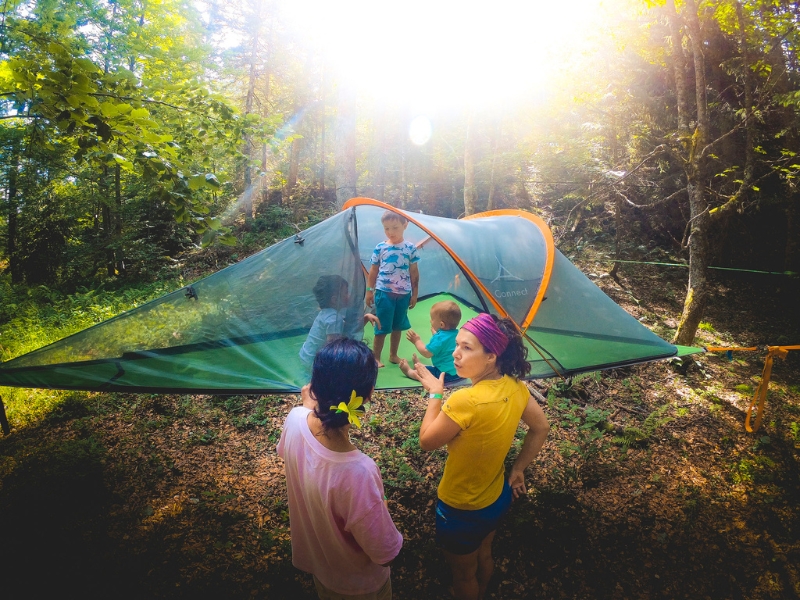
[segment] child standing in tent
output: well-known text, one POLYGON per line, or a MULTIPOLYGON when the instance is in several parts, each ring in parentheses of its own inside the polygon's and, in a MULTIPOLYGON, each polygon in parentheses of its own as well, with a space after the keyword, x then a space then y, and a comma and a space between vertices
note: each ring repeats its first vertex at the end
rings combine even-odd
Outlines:
POLYGON ((377 361, 365 343, 344 338, 335 340, 321 348, 314 359, 311 383, 302 388, 302 406, 296 407, 288 414, 277 448, 278 455, 285 460, 293 565, 312 574, 319 597, 324 600, 354 598, 369 600, 388 600, 392 597, 389 565, 400 551, 403 539, 389 514, 380 473, 374 461, 362 453, 349 441, 350 424, 359 426, 363 411, 362 402, 369 399, 374 389, 378 371, 377 361))
POLYGON ((368 306, 375 305, 377 317, 382 325, 375 332, 373 352, 378 364, 382 368, 381 357, 386 335, 390 333, 390 347, 389 362, 397 364, 401 361, 397 354, 403 330, 411 329, 406 311, 416 306, 419 282, 418 257, 416 245, 404 239, 404 233, 409 221, 399 214, 386 209, 381 218, 387 239, 377 245, 373 252, 367 283, 366 302, 368 306))
MULTIPOLYGON (((444 383, 448 384, 461 380, 455 370, 453 354, 456 347, 456 338, 461 317, 461 311, 458 305, 452 301, 442 301, 434 304, 430 310, 431 331, 433 336, 426 346, 422 339, 412 328, 406 332, 406 337, 424 357, 432 359, 433 366, 425 366, 437 379, 444 372, 444 383)), ((410 366, 406 359, 401 359, 399 366, 402 371, 407 377, 419 381, 419 377, 416 372, 417 355, 413 354, 414 367, 410 366)))
MULTIPOLYGON (((312 291, 321 310, 317 315, 299 354, 305 368, 310 374, 312 364, 317 351, 326 343, 340 337, 345 336, 355 338, 357 333, 359 340, 364 331, 359 328, 357 332, 350 324, 346 322, 347 317, 352 317, 349 313, 348 308, 350 300, 348 282, 339 275, 324 275, 319 277, 312 291)), ((376 329, 380 327, 380 320, 374 315, 367 313, 364 316, 364 324, 370 321, 376 329)))

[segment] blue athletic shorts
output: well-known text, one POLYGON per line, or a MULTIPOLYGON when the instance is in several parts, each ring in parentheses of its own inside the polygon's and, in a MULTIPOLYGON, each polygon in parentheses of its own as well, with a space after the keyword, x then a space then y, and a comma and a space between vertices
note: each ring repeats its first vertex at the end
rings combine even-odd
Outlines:
POLYGON ((437 546, 453 554, 462 555, 470 554, 478 549, 486 536, 496 529, 500 519, 506 514, 510 507, 512 499, 511 488, 505 480, 503 489, 498 499, 492 504, 482 509, 476 510, 462 510, 451 507, 439 500, 436 507, 436 540, 437 546))
POLYGON ((375 312, 381 324, 381 330, 375 329, 375 335, 385 335, 395 331, 400 331, 410 329, 411 327, 407 314, 411 298, 411 294, 398 294, 387 292, 380 290, 376 290, 374 295, 375 301, 375 312))
MULTIPOLYGON (((464 379, 456 375, 452 375, 448 373, 445 373, 444 383, 447 384, 458 382, 464 379)), ((434 377, 439 378, 442 372, 440 369, 434 366, 430 366, 426 365, 426 367, 431 373, 434 377)))

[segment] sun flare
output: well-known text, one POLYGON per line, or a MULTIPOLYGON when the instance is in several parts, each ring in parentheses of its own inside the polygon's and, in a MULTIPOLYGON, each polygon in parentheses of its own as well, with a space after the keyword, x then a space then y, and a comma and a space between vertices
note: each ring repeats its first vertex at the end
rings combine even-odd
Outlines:
POLYGON ((546 92, 553 71, 558 69, 565 54, 578 50, 600 4, 595 0, 576 0, 566 3, 512 0, 498 0, 494 2, 459 2, 452 0, 408 0, 402 3, 367 0, 344 0, 340 2, 325 0, 286 0, 282 9, 300 39, 313 42, 339 76, 354 82, 360 91, 378 100, 420 105, 424 107, 494 105, 534 93, 546 92))

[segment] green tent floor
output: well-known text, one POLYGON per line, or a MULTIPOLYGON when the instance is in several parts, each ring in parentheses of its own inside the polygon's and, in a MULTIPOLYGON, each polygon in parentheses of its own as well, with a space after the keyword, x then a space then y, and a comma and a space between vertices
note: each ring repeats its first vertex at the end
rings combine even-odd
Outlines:
MULTIPOLYGON (((438 295, 421 301, 407 313, 413 330, 420 335, 423 342, 427 343, 432 336, 430 321, 430 308, 435 303, 444 300, 453 300, 458 304, 462 312, 461 324, 475 316, 476 312, 449 295, 438 295)), ((384 346, 382 361, 385 366, 379 370, 378 380, 376 386, 379 389, 421 387, 418 382, 405 377, 397 365, 389 363, 389 341, 388 336, 384 346)), ((413 354, 417 354, 419 360, 427 365, 431 364, 430 360, 421 356, 412 343, 407 340, 404 331, 403 333, 398 353, 401 358, 406 358, 411 364, 413 354)), ((373 338, 372 327, 368 324, 365 329, 364 341, 372 347, 373 338)))

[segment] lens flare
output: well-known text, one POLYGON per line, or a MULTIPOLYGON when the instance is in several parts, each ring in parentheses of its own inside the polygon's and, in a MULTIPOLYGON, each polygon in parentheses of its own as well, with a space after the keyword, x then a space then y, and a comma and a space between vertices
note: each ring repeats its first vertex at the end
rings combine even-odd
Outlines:
POLYGON ((422 146, 430 140, 432 133, 432 125, 429 119, 425 115, 420 115, 413 119, 410 125, 409 132, 409 136, 411 140, 415 145, 422 146))

